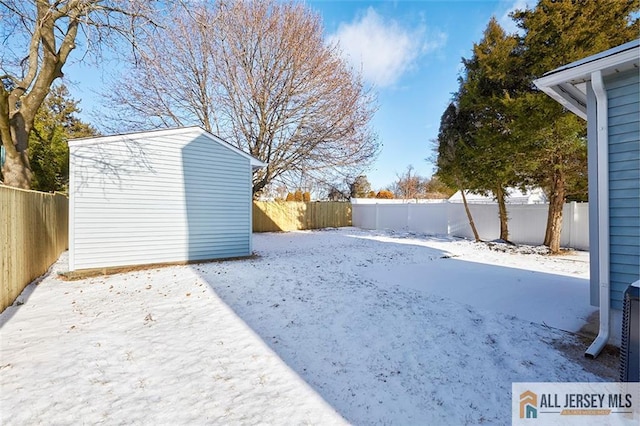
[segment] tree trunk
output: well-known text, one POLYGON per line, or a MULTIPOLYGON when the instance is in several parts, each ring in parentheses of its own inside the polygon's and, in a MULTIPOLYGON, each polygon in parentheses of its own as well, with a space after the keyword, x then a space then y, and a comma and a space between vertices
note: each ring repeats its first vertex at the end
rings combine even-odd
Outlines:
POLYGON ((16 155, 10 155, 7 150, 6 158, 2 170, 3 183, 8 186, 25 189, 30 189, 31 183, 32 173, 28 165, 28 157, 26 152, 20 153, 16 153, 16 155))
POLYGON ((500 239, 504 241, 509 242, 508 222, 508 216, 506 206, 505 197, 505 193, 502 187, 497 187, 495 193, 495 195, 499 210, 500 230, 500 239))
POLYGON ((564 175, 560 169, 554 172, 549 199, 549 206, 547 223, 545 235, 544 245, 548 246, 552 254, 556 254, 560 252, 560 240, 562 228, 563 211, 566 191, 564 175))
POLYGON ((480 242, 481 241, 470 211, 467 201, 464 189, 460 189, 464 206, 466 214, 468 218, 470 226, 474 235, 474 238, 476 242, 480 242))
POLYGON ((28 132, 21 114, 17 113, 12 117, 10 122, 11 130, 10 132, 2 132, 2 145, 4 146, 6 156, 4 165, 2 167, 2 172, 3 182, 5 185, 24 189, 31 189, 32 171, 29 163, 28 150, 28 132), (10 139, 5 141, 6 133, 10 133, 10 139))

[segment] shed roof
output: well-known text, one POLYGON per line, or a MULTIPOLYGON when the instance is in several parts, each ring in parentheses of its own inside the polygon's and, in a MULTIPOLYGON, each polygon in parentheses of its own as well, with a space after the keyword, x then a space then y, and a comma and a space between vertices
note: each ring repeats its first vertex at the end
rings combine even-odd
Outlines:
POLYGON ((587 116, 586 82, 590 80, 592 72, 601 71, 604 76, 640 67, 640 39, 635 40, 566 65, 546 73, 543 77, 534 80, 534 84, 563 106, 582 118, 586 120, 587 116))
POLYGON ((191 133, 198 136, 204 136, 213 141, 220 144, 242 156, 248 159, 253 169, 265 167, 267 164, 236 147, 232 145, 223 139, 209 132, 198 126, 193 126, 189 127, 184 127, 168 129, 162 129, 140 132, 129 133, 113 135, 81 138, 68 140, 69 147, 86 146, 96 144, 104 144, 121 141, 124 138, 131 140, 144 139, 153 136, 168 136, 176 134, 191 133))

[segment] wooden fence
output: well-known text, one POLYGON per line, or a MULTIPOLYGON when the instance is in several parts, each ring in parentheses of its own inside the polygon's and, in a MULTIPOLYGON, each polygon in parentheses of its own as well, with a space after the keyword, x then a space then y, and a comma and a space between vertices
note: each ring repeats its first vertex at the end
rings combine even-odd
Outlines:
POLYGON ((63 195, 21 190, 0 185, 0 312, 12 304, 25 287, 36 278, 46 272, 68 245, 68 198, 63 195))
POLYGON ((253 232, 266 232, 285 231, 352 226, 351 204, 346 202, 269 202, 253 201, 253 232))

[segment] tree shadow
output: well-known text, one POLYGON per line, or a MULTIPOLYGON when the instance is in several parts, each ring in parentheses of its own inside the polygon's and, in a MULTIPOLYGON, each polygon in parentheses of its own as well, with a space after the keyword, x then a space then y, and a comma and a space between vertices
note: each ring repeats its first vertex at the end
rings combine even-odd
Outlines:
POLYGON ((123 184, 127 184, 131 178, 141 173, 148 174, 158 174, 148 159, 149 155, 145 144, 134 138, 125 137, 121 143, 95 143, 88 146, 80 145, 72 148, 70 152, 70 162, 73 169, 70 173, 71 185, 75 186, 70 191, 82 192, 88 186, 103 188, 112 188, 123 189, 123 184), (115 145, 121 151, 116 156, 113 151, 115 145))
MULTIPOLYGON (((240 262, 198 265, 193 268, 218 296, 294 371, 340 414, 352 423, 411 423, 445 421, 440 415, 456 409, 457 399, 452 395, 451 401, 440 401, 434 394, 433 384, 438 383, 452 394, 481 386, 483 375, 498 375, 507 383, 528 378, 521 368, 530 360, 517 349, 517 343, 543 339, 544 326, 533 327, 533 331, 523 330, 517 342, 504 342, 512 324, 521 320, 511 313, 494 313, 485 305, 478 305, 474 291, 489 291, 480 284, 500 282, 513 288, 512 293, 491 295, 496 301, 508 306, 510 298, 518 297, 518 279, 525 277, 544 282, 549 286, 575 279, 549 274, 475 263, 453 258, 450 253, 408 241, 372 241, 357 234, 335 237, 337 231, 321 231, 311 235, 296 233, 282 234, 280 243, 259 251, 260 258, 240 262), (486 358, 487 372, 469 371, 461 376, 460 370, 470 358, 486 358), (456 300, 455 294, 446 294, 458 281, 467 283, 463 298, 456 300), (449 352, 450 341, 459 346, 459 351, 449 352), (445 318, 446 328, 433 328, 432 323, 442 325, 445 318)), ((523 291, 519 298, 526 304, 545 303, 554 296, 531 301, 532 294, 523 291)), ((505 399, 504 416, 492 420, 499 421, 510 416, 508 396, 490 396, 505 399)), ((588 283, 584 282, 585 301, 588 305, 588 283)), ((556 378, 551 371, 545 381, 556 378)), ((477 422, 485 415, 479 409, 477 422)))

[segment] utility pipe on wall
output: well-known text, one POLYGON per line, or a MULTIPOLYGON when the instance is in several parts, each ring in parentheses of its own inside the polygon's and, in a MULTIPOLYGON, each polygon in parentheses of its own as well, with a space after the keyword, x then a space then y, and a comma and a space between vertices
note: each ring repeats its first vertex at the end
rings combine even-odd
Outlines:
POLYGON ((599 274, 598 278, 599 286, 599 330, 598 335, 585 353, 585 357, 596 358, 607 343, 610 336, 610 303, 609 220, 609 175, 608 148, 608 102, 601 71, 599 70, 591 74, 591 81, 596 100, 596 129, 597 162, 598 208, 598 233, 599 239, 598 252, 599 274))

